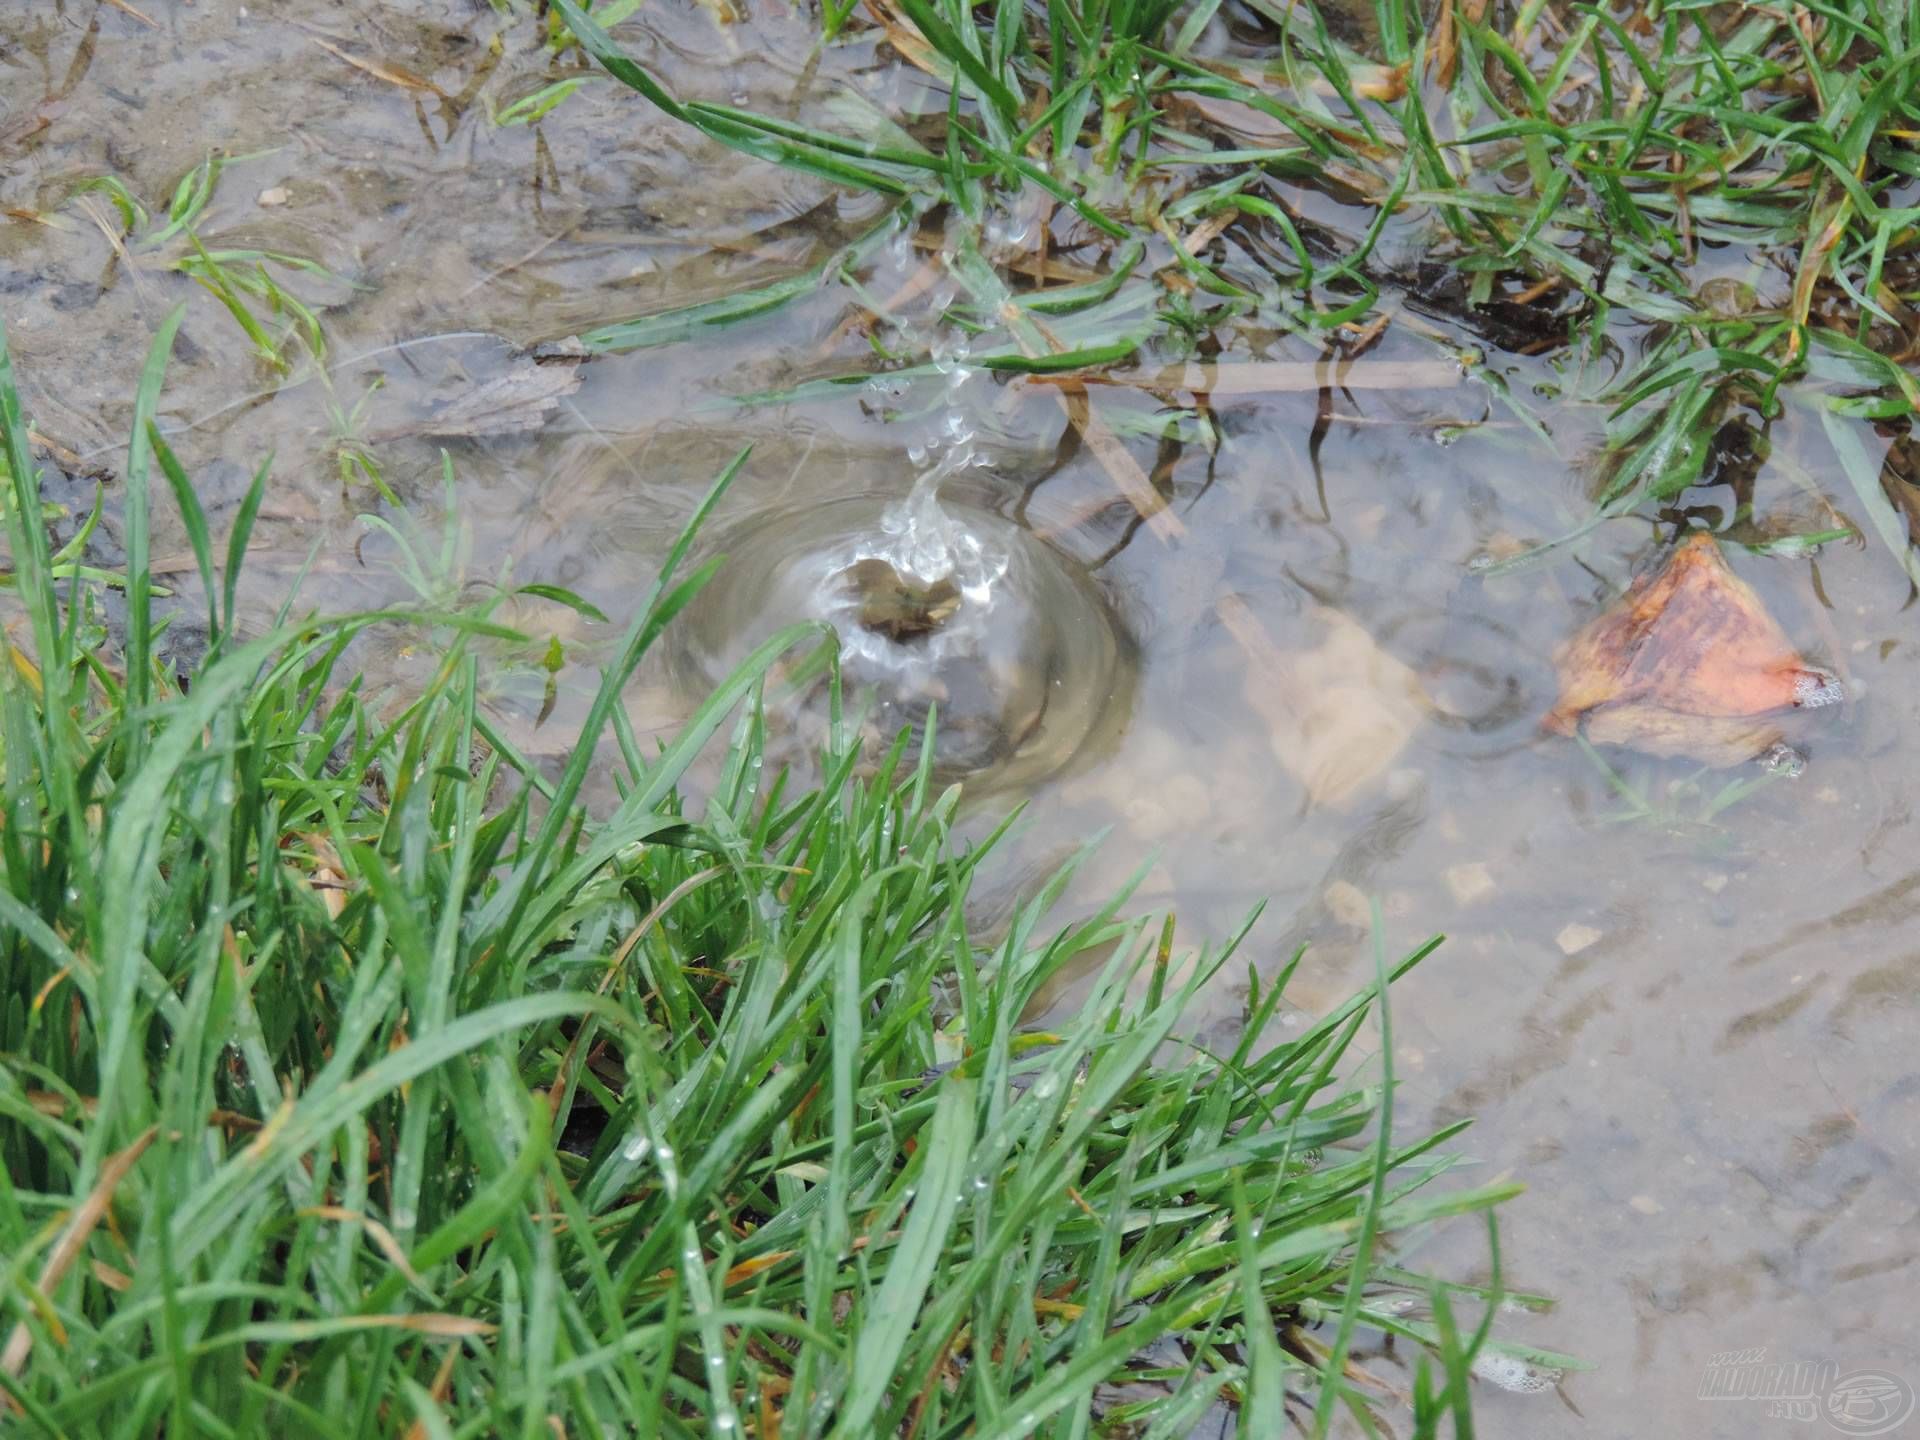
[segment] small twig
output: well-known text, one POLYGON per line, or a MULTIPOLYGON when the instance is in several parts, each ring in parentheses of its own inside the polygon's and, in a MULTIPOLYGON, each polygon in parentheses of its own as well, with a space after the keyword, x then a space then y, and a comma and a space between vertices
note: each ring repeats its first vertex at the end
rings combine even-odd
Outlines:
MULTIPOLYGON (((1185 535, 1187 529, 1115 433, 1098 414, 1085 387, 1062 387, 1055 392, 1067 419, 1112 478, 1116 486, 1157 537, 1167 544, 1185 535)), ((1003 306, 1003 317, 1018 340, 1026 328, 1055 353, 1063 353, 1067 347, 1037 318, 1020 316, 1015 306, 1003 306)), ((1021 338, 1022 348, 1034 352, 1038 347, 1021 338)))
POLYGON ((157 22, 125 0, 105 0, 106 3, 138 20, 151 28, 156 29, 160 28, 157 22))
POLYGON ((351 66, 387 83, 406 90, 430 92, 444 101, 452 98, 434 82, 409 70, 357 57, 320 36, 310 34, 309 38, 317 45, 351 66))
POLYGON ((1157 537, 1166 543, 1185 535, 1186 528, 1116 434, 1096 412, 1085 389, 1073 390, 1062 388, 1056 393, 1069 421, 1107 471, 1123 495, 1157 537))
POLYGON ((517 259, 485 275, 455 298, 462 303, 487 286, 529 263, 553 245, 573 234, 585 220, 582 215, 566 226, 543 239, 531 249, 517 259))
POLYGON ((816 347, 815 358, 825 358, 856 327, 870 320, 884 318, 931 289, 941 270, 935 261, 927 260, 896 290, 882 301, 876 311, 862 307, 843 318, 830 334, 816 347))
POLYGON ((1510 298, 1510 303, 1521 305, 1529 304, 1543 297, 1564 283, 1564 276, 1556 273, 1537 282, 1510 298))

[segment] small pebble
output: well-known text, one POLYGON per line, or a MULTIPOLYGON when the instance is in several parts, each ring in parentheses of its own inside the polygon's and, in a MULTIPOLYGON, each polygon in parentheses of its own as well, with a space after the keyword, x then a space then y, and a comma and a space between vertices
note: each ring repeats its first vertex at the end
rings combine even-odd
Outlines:
POLYGON ((1652 1196, 1643 1194, 1632 1197, 1628 1202, 1630 1208, 1641 1214, 1651 1216, 1662 1212, 1663 1206, 1652 1196))
POLYGON ((290 199, 290 192, 286 186, 274 186, 260 192, 258 198, 258 204, 263 207, 273 207, 282 206, 288 203, 290 199))
POLYGON ((1137 795, 1124 806, 1124 814, 1129 834, 1136 840, 1149 842, 1160 838, 1168 832, 1171 818, 1167 806, 1150 797, 1137 795))
POLYGON ((1492 893, 1495 887, 1486 862, 1470 862, 1449 867, 1444 874, 1445 881, 1457 905, 1465 906, 1483 898, 1492 893))
POLYGON ((1602 938, 1601 932, 1589 926, 1575 922, 1564 927, 1556 937, 1556 943, 1565 955, 1572 956, 1590 947, 1602 938))

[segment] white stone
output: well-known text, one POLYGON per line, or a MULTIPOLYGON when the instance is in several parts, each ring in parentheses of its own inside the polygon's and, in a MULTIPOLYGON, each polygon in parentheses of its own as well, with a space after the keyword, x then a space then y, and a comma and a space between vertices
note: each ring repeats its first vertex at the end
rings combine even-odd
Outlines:
POLYGON ((1495 886, 1486 862, 1470 862, 1449 867, 1444 873, 1444 878, 1456 904, 1464 906, 1484 898, 1494 892, 1495 886))
POLYGON ((1590 947, 1602 938, 1602 933, 1590 926, 1575 922, 1564 927, 1556 937, 1556 943, 1565 955, 1572 956, 1590 947))

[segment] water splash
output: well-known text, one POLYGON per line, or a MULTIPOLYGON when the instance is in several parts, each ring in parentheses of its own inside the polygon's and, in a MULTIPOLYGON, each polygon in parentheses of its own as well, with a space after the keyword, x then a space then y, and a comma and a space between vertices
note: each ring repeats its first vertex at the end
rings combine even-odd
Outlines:
MULTIPOLYGON (((972 339, 949 314, 962 292, 961 275, 976 313, 999 314, 1013 301, 998 268, 1023 254, 1041 220, 1040 201, 1022 186, 1006 196, 992 197, 987 213, 978 223, 952 211, 920 319, 893 318, 903 348, 925 352, 941 384, 929 431, 907 445, 905 453, 917 471, 908 495, 883 513, 880 536, 868 557, 887 562, 903 577, 924 587, 949 581, 959 589, 966 609, 985 609, 993 604, 993 586, 1005 575, 1011 556, 1006 546, 964 523, 941 499, 942 485, 963 470, 988 463, 977 448, 978 414, 985 404, 986 371, 971 363, 972 339)), ((904 268, 913 259, 910 237, 902 231, 895 259, 904 268)))
MULTIPOLYGON (((725 547, 732 562, 692 606, 682 628, 684 673, 696 682, 726 673, 746 645, 799 618, 823 621, 836 632, 846 715, 862 739, 885 745, 903 729, 921 730, 935 707, 934 760, 942 775, 1009 783, 1060 768, 1090 739, 1114 733, 1130 683, 1130 650, 1093 577, 1017 524, 976 503, 952 481, 991 462, 980 441, 983 422, 997 396, 991 371, 973 360, 970 322, 1005 314, 1013 299, 986 256, 1028 245, 1035 219, 1015 215, 973 232, 973 221, 955 220, 931 269, 918 260, 905 233, 890 253, 904 297, 919 296, 909 311, 889 306, 885 321, 893 332, 888 348, 928 357, 912 371, 873 377, 867 388, 895 432, 908 431, 882 484, 864 494, 742 524, 725 547), (966 313, 954 312, 964 287, 966 313)), ((814 730, 830 708, 821 671, 802 666, 794 691, 776 697, 776 706, 814 730)))
MULTIPOLYGON (((926 319, 917 326, 903 326, 907 338, 927 350, 931 367, 943 384, 929 430, 906 446, 907 458, 917 471, 907 495, 884 509, 878 531, 853 562, 881 561, 903 581, 924 591, 947 583, 961 599, 956 617, 941 622, 942 631, 956 625, 959 632, 984 623, 995 602, 995 585, 1007 574, 1012 552, 1002 540, 968 523, 941 501, 942 485, 961 472, 987 462, 978 449, 975 396, 985 372, 971 364, 971 340, 946 318, 959 293, 954 278, 954 250, 951 243, 941 251, 942 278, 931 288, 926 319)), ((842 629, 843 644, 851 640, 860 657, 877 664, 891 660, 910 670, 914 657, 900 652, 898 639, 851 637, 842 629)), ((826 577, 825 610, 843 610, 845 586, 837 575, 826 577)))
MULTIPOLYGON (((914 496, 890 501, 859 495, 757 513, 715 533, 711 542, 730 562, 689 607, 671 652, 677 682, 690 694, 705 694, 775 631, 804 616, 824 620, 836 630, 848 717, 868 742, 883 748, 903 728, 919 729, 936 704, 935 765, 944 778, 967 777, 977 792, 1059 770, 1098 737, 1109 737, 1124 725, 1132 673, 1130 648, 1098 585, 1081 568, 1006 518, 957 500, 943 501, 931 518, 913 513, 914 496)), ((825 673, 801 666, 795 689, 770 695, 770 710, 784 734, 810 749, 831 718, 825 673)))

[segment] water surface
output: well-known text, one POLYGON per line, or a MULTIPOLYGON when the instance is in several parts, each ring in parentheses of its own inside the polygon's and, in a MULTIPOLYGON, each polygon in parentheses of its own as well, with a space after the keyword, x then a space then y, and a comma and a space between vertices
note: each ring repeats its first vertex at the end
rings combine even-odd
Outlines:
MULTIPOLYGON (((1112 732, 1065 771, 1035 781, 1000 883, 1008 892, 1100 828, 1113 836, 1074 894, 1090 902, 1156 851, 1140 900, 1175 907, 1188 936, 1220 937, 1267 899, 1246 958, 1264 974, 1308 944, 1295 1004, 1313 1011, 1371 976, 1364 897, 1380 896, 1392 946, 1450 937, 1395 993, 1395 1059, 1405 1124, 1478 1116, 1463 1147, 1531 1188, 1502 1215, 1508 1281, 1562 1300, 1506 1332, 1593 1360, 1559 1395, 1483 1393, 1483 1433, 1524 1437, 1805 1433, 1746 1402, 1695 1398, 1714 1354, 1745 1349, 1920 1378, 1913 1286, 1920 1095, 1911 1049, 1920 1007, 1914 767, 1898 758, 1920 710, 1920 669, 1902 568, 1878 543, 1730 559, 1808 655, 1844 674, 1853 700, 1808 736, 1808 767, 1702 819, 1726 778, 1679 762, 1607 757, 1653 812, 1628 821, 1609 779, 1577 746, 1537 728, 1555 695, 1551 653, 1668 543, 1646 518, 1613 521, 1554 564, 1486 578, 1475 560, 1566 529, 1587 512, 1605 413, 1560 397, 1569 377, 1446 316, 1406 314, 1341 382, 1211 395, 1102 388, 1099 413, 1171 504, 1178 526, 1142 524, 1046 383, 981 378, 962 392, 989 468, 967 472, 961 497, 1041 536, 1094 575, 1124 627, 1134 679, 1112 732), (1333 804, 1275 754, 1272 717, 1294 672, 1270 663, 1327 647, 1354 632, 1415 675, 1436 704, 1369 782, 1333 804), (1500 402, 1486 375, 1533 405, 1537 431, 1500 402), (1271 653, 1233 623, 1251 614, 1271 653), (1453 346, 1478 367, 1436 365, 1453 346)), ((0 5, 0 291, 29 413, 67 458, 66 498, 84 507, 92 468, 114 469, 150 334, 173 302, 192 300, 162 410, 219 531, 268 450, 276 460, 245 592, 261 623, 306 566, 301 602, 324 609, 467 596, 502 578, 568 588, 610 616, 610 627, 533 598, 508 612, 541 643, 488 653, 492 716, 530 755, 563 756, 607 645, 711 478, 744 445, 754 450, 719 519, 908 491, 919 445, 945 414, 911 386, 748 407, 732 399, 870 362, 855 297, 833 285, 768 319, 672 348, 594 360, 537 432, 477 439, 400 434, 365 445, 407 515, 342 460, 341 436, 383 436, 523 361, 517 347, 803 269, 878 220, 874 203, 721 151, 600 79, 535 127, 496 128, 487 113, 563 73, 535 32, 464 3, 307 6, 297 18, 216 2, 148 7, 157 25, 87 2, 0 5), (325 326, 329 378, 282 390, 213 299, 151 256, 117 253, 104 197, 69 198, 79 180, 111 172, 152 204, 213 150, 233 154, 199 228, 206 243, 308 255, 339 278, 287 277, 325 326), (341 61, 317 39, 427 78, 440 94, 383 80, 341 61), (456 470, 453 514, 443 509, 440 446, 456 470), (544 662, 556 637, 567 660, 551 688, 544 662)), ((940 101, 871 41, 818 55, 807 15, 660 4, 619 32, 684 91, 813 114, 850 90, 893 112, 940 101)), ((1817 529, 1835 514, 1862 522, 1815 414, 1790 401, 1757 448, 1729 443, 1669 518, 1716 525, 1748 485, 1762 513, 1817 529)), ((432 672, 432 648, 399 634, 366 652, 370 686, 398 698, 432 672)), ((1221 363, 1325 361, 1317 340, 1247 328, 1222 337, 1221 363)), ((637 731, 665 733, 683 702, 660 665, 629 696, 637 731)), ((910 286, 922 252, 890 245, 861 274, 871 296, 910 286)), ((1466 1277, 1483 1272, 1477 1235, 1444 1233, 1425 1257, 1466 1277)), ((1723 254, 1700 270, 1784 292, 1790 276, 1723 254)), ((1289 182, 1293 200, 1355 234, 1368 215, 1289 182)), ((1201 1030, 1238 1014, 1244 978, 1209 995, 1201 1030)), ((1397 219, 1383 253, 1418 257, 1422 217, 1397 219)), ((155 543, 167 564, 187 564, 177 529, 155 543)), ((1646 338, 1625 327, 1614 335, 1622 364, 1646 338)))

